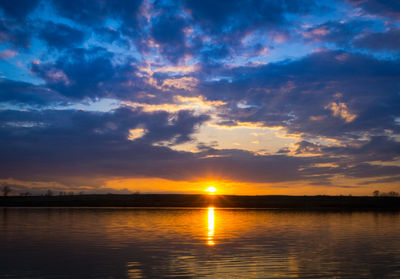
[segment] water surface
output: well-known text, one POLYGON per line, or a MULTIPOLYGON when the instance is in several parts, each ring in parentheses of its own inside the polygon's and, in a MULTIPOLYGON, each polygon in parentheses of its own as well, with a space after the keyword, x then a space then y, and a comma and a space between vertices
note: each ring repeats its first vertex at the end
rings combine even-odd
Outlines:
POLYGON ((194 278, 380 278, 400 278, 400 215, 396 213, 328 213, 267 210, 227 209, 141 209, 95 208, 1 208, 0 213, 0 278, 194 278))

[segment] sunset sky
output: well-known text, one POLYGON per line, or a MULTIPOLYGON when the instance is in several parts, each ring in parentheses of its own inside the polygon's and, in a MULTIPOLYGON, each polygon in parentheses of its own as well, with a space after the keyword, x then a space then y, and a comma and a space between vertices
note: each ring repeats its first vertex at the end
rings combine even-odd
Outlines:
POLYGON ((219 0, 143 1, 0 0, 0 183, 11 187, 14 195, 21 192, 42 193, 47 190, 93 193, 204 193, 207 188, 216 187, 216 194, 287 194, 294 195, 337 194, 369 195, 375 190, 400 192, 400 0, 363 0, 329 1, 312 0, 254 1, 219 0))

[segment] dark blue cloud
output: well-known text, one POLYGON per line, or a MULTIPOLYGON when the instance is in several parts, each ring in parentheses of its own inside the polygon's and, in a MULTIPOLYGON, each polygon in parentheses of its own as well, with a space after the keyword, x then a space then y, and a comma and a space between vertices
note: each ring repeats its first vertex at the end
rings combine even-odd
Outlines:
POLYGON ((175 157, 182 157, 177 153, 165 148, 151 146, 152 143, 165 140, 187 141, 196 127, 209 117, 203 116, 195 116, 188 112, 183 111, 174 116, 173 120, 169 120, 173 116, 164 112, 148 113, 122 108, 112 112, 104 113, 65 110, 61 111, 50 110, 25 112, 21 111, 0 111, 1 116, 0 131, 5 136, 1 138, 2 145, 1 152, 4 161, 8 164, 3 164, 1 176, 5 177, 9 171, 17 177, 28 176, 40 175, 47 176, 53 171, 55 176, 68 174, 72 170, 77 171, 77 176, 92 173, 100 174, 115 163, 115 167, 107 171, 103 175, 109 175, 113 172, 123 172, 125 176, 130 171, 134 172, 135 166, 149 163, 153 160, 171 160, 175 157), (134 141, 128 140, 130 130, 139 127, 146 129, 146 134, 141 138, 134 141), (38 157, 42 158, 40 163, 30 171, 22 175, 18 175, 18 169, 24 165, 34 164, 38 157), (96 160, 99 164, 100 169, 96 171, 96 160), (24 141, 30 144, 24 146, 24 141), (8 148, 2 143, 7 143, 8 148), (101 163, 106 165, 100 167, 101 163))
POLYGON ((0 102, 5 103, 21 106, 33 106, 39 108, 52 104, 61 104, 66 103, 66 99, 59 95, 55 92, 47 90, 46 87, 34 85, 29 83, 2 79, 0 82, 0 102))
POLYGON ((382 161, 382 162, 395 160, 400 154, 400 142, 397 141, 386 136, 373 136, 368 140, 360 141, 360 144, 356 146, 324 147, 320 148, 323 153, 335 156, 342 155, 350 155, 353 159, 353 163, 357 162, 382 161))
MULTIPOLYGON (((155 73, 152 77, 155 83, 150 84, 147 76, 143 76, 139 69, 140 64, 132 58, 126 58, 121 62, 116 60, 114 53, 100 47, 86 48, 67 48, 63 54, 56 60, 51 62, 34 62, 30 65, 32 73, 45 81, 44 86, 66 97, 71 98, 71 101, 77 101, 86 98, 94 99, 106 97, 122 99, 122 100, 135 101, 139 100, 154 103, 170 102, 178 89, 173 92, 166 92, 160 89, 160 87, 164 81, 171 78, 169 74, 165 73, 155 73), (158 94, 158 98, 147 98, 143 92, 151 94, 158 94)), ((177 75, 173 78, 180 78, 185 77, 185 75, 177 75)))
POLYGON ((58 0, 52 2, 59 14, 83 24, 95 27, 98 27, 104 24, 110 18, 122 21, 122 30, 131 34, 136 33, 136 29, 138 21, 137 17, 142 0, 134 0, 130 1, 126 0, 120 1, 87 1, 83 0, 77 1, 58 0))
POLYGON ((49 47, 53 47, 59 49, 70 48, 80 46, 83 41, 85 36, 84 32, 64 24, 57 24, 49 22, 44 23, 44 27, 39 34, 39 37, 44 40, 45 40, 49 47))
POLYGON ((391 51, 400 52, 400 31, 399 27, 394 29, 391 29, 385 32, 369 33, 355 41, 355 45, 359 47, 368 49, 372 50, 383 51, 391 51))
POLYGON ((220 35, 224 34, 231 37, 232 42, 247 32, 253 31, 259 28, 287 28, 292 24, 287 20, 287 16, 292 15, 303 15, 312 12, 316 14, 322 13, 327 7, 313 0, 301 1, 302 2, 290 0, 282 1, 259 0, 237 1, 213 1, 209 0, 205 1, 183 0, 184 6, 190 13, 194 20, 194 23, 199 25, 207 32, 220 35))
MULTIPOLYGON (((145 129, 145 134, 134 143, 146 144, 150 145, 157 142, 174 140, 179 143, 190 140, 190 136, 200 124, 209 119, 209 117, 204 115, 195 116, 191 111, 181 111, 175 114, 171 114, 162 111, 151 113, 147 113, 140 110, 134 110, 127 108, 120 108, 110 112, 90 112, 70 110, 17 111, 13 110, 5 110, 0 112, 2 116, 1 123, 1 127, 7 131, 4 138, 11 137, 22 133, 37 140, 46 140, 46 136, 53 138, 47 140, 55 140, 60 132, 63 136, 57 139, 62 143, 67 144, 70 140, 75 141, 82 141, 82 146, 78 148, 87 148, 84 146, 94 140, 100 144, 112 144, 113 141, 132 143, 128 140, 130 129, 134 129, 139 127, 145 129)), ((35 147, 33 143, 31 147, 35 147)))
POLYGON ((204 63, 212 64, 216 63, 225 58, 230 58, 236 56, 240 52, 246 53, 249 47, 243 45, 242 39, 256 31, 269 36, 272 41, 272 32, 286 32, 292 28, 292 22, 286 19, 291 16, 300 16, 309 12, 320 13, 325 9, 312 0, 303 2, 301 4, 297 1, 260 1, 256 0, 242 1, 199 1, 185 0, 183 3, 184 9, 191 17, 191 25, 195 28, 200 29, 206 36, 209 40, 203 41, 204 36, 200 36, 199 40, 194 42, 194 48, 197 55, 199 52, 204 63))
POLYGON ((103 41, 113 43, 113 42, 117 42, 123 45, 128 45, 128 43, 121 37, 121 33, 119 31, 108 27, 108 28, 102 27, 104 28, 99 28, 95 29, 95 34, 100 37, 100 40, 103 41))
POLYGON ((28 48, 30 45, 33 27, 31 22, 27 20, 27 16, 38 6, 39 0, 22 0, 18 2, 18 4, 12 1, 0 0, 0 10, 6 15, 0 19, 0 43, 9 43, 12 47, 19 48, 28 48))
POLYGON ((208 47, 206 47, 200 51, 200 56, 203 64, 207 65, 209 67, 214 65, 212 64, 218 65, 220 64, 220 60, 225 58, 229 56, 231 52, 231 50, 228 46, 227 44, 218 44, 208 47))
POLYGON ((26 25, 20 23, 12 20, 6 19, 0 19, 0 43, 5 44, 9 44, 13 47, 19 49, 29 48, 31 40, 31 35, 27 29, 26 30, 26 25))
POLYGON ((121 63, 117 63, 113 53, 103 48, 97 47, 87 49, 81 48, 74 48, 68 49, 55 62, 39 63, 31 63, 31 72, 45 81, 44 86, 74 101, 78 101, 87 98, 94 99, 108 97, 131 101, 137 101, 139 94, 142 101, 150 101, 153 103, 161 103, 171 99, 173 95, 165 92, 157 98, 146 98, 141 95, 143 91, 154 94, 160 94, 161 90, 156 87, 162 84, 163 80, 167 79, 169 76, 161 73, 154 75, 154 80, 158 83, 152 85, 148 84, 147 77, 141 77, 137 75, 139 73, 137 61, 131 58, 127 58, 121 63))
POLYGON ((152 26, 151 34, 155 41, 160 45, 161 49, 161 53, 170 60, 174 62, 184 57, 185 49, 185 37, 183 29, 186 25, 185 19, 181 16, 177 15, 162 15, 154 19, 152 26))
POLYGON ((323 43, 332 43, 336 44, 340 46, 351 46, 352 43, 355 37, 359 36, 361 34, 366 30, 374 26, 374 22, 365 20, 355 20, 347 22, 330 21, 316 26, 308 29, 302 35, 312 40, 323 43))
MULTIPOLYGON (((275 25, 281 24, 286 21, 284 16, 285 8, 285 2, 271 1, 214 1, 208 0, 206 1, 184 0, 184 6, 189 9, 196 23, 198 23, 207 31, 215 33, 233 33, 238 31, 242 32, 262 26, 275 25)), ((296 10, 296 8, 291 5, 292 1, 289 1, 289 10, 296 10)))
POLYGON ((19 3, 16 3, 12 1, 4 0, 0 0, 0 9, 4 11, 7 15, 17 19, 23 19, 36 8, 38 3, 39 3, 39 0, 22 0, 17 2, 19 3))
POLYGON ((368 139, 358 140, 356 145, 352 140, 351 144, 339 146, 328 146, 321 144, 314 143, 304 140, 297 143, 296 154, 323 154, 334 157, 339 156, 348 156, 352 161, 347 164, 366 163, 373 161, 389 162, 395 160, 400 154, 400 143, 393 139, 387 136, 373 136, 368 139))
POLYGON ((399 1, 395 0, 370 0, 362 1, 354 0, 350 0, 348 1, 357 7, 361 7, 366 13, 381 16, 386 16, 395 18, 399 18, 400 16, 400 5, 399 1))
POLYGON ((81 98, 88 97, 93 98, 107 95, 107 88, 105 88, 108 82, 114 78, 117 70, 111 62, 112 53, 100 48, 89 49, 91 50, 77 49, 69 51, 67 55, 63 56, 54 63, 32 64, 32 72, 46 81, 46 85, 63 95, 73 98, 81 98))

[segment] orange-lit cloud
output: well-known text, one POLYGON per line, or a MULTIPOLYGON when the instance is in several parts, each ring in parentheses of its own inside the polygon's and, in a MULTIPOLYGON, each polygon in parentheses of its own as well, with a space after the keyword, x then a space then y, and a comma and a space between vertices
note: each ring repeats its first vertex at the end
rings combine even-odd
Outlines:
POLYGON ((130 129, 129 132, 128 140, 134 141, 135 140, 142 137, 147 131, 146 129, 142 128, 138 128, 134 129, 130 129))
POLYGON ((226 103, 222 101, 211 101, 207 100, 202 96, 185 97, 184 96, 177 95, 173 97, 175 102, 171 103, 157 104, 152 104, 133 102, 126 101, 121 103, 128 106, 142 108, 145 112, 163 111, 172 112, 177 112, 181 110, 192 110, 198 113, 208 113, 216 111, 219 107, 225 105, 226 103))
POLYGON ((163 82, 161 87, 164 89, 166 88, 170 88, 181 89, 190 91, 192 89, 197 85, 198 81, 196 78, 190 77, 180 77, 182 78, 177 78, 165 79, 163 82))
POLYGON ((324 107, 326 108, 324 109, 330 109, 335 117, 339 117, 343 119, 347 123, 354 121, 357 116, 356 114, 350 112, 350 111, 345 103, 340 102, 336 103, 337 102, 333 102, 324 107))

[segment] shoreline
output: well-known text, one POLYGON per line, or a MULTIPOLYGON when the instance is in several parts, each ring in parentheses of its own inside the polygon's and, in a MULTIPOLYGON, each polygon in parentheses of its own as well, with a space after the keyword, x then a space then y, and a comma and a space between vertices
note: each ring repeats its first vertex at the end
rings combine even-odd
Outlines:
POLYGON ((36 207, 57 207, 76 208, 80 207, 85 208, 97 207, 146 208, 206 208, 211 206, 217 208, 269 209, 280 209, 313 210, 321 211, 332 210, 336 211, 349 210, 363 210, 374 211, 389 210, 400 211, 400 197, 382 197, 360 196, 280 196, 276 195, 260 196, 207 195, 185 194, 135 194, 129 195, 106 194, 102 195, 47 196, 16 196, 0 197, 0 207, 23 207, 27 208, 36 207))

